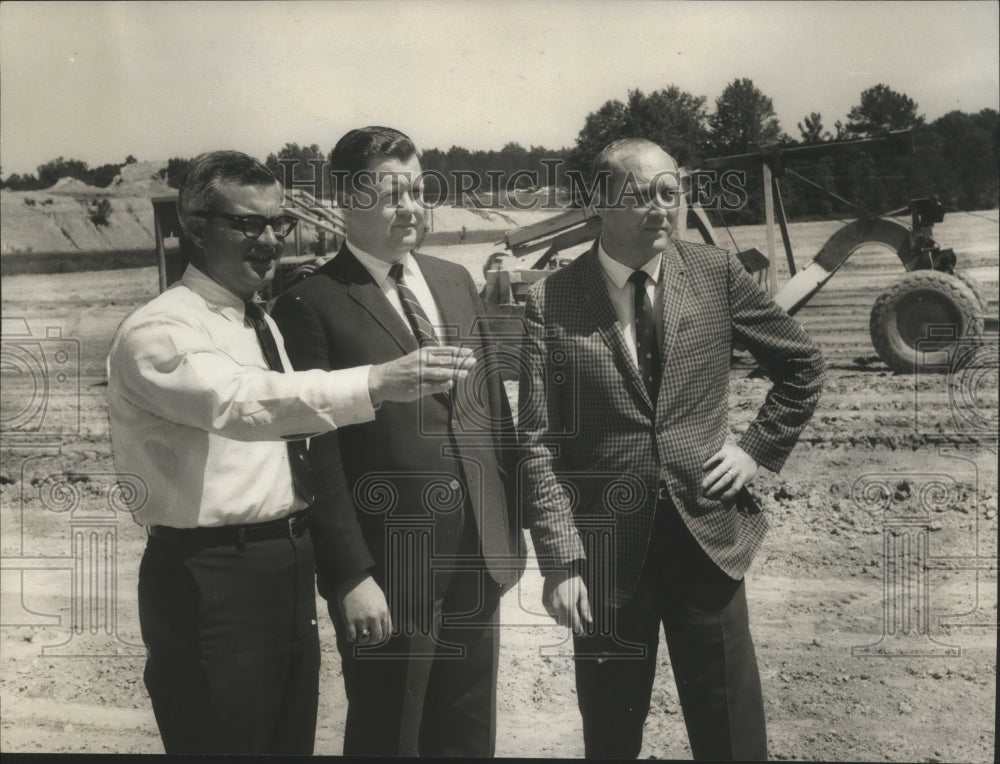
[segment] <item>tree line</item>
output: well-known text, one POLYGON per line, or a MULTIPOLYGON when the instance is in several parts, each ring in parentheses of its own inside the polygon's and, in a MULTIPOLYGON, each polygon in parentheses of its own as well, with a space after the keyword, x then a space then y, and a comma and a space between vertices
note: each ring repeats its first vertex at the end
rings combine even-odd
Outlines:
MULTIPOLYGON (((877 213, 904 207, 911 197, 934 196, 952 211, 997 208, 1000 147, 1000 115, 992 108, 972 114, 954 110, 927 124, 914 100, 882 83, 865 90, 845 118, 827 129, 821 112, 812 112, 797 122, 795 138, 782 130, 770 100, 749 78, 739 78, 728 84, 710 110, 706 98, 671 87, 650 92, 630 90, 625 100, 610 100, 588 115, 573 147, 557 149, 509 143, 499 150, 471 150, 455 145, 447 150, 429 148, 420 153, 423 169, 440 173, 450 181, 460 172, 468 189, 488 192, 491 174, 521 189, 553 185, 566 188, 569 170, 587 179, 593 158, 608 142, 621 137, 645 137, 661 145, 684 167, 695 168, 706 158, 753 152, 766 147, 822 144, 827 141, 873 137, 892 130, 912 129, 913 155, 893 156, 864 151, 845 157, 821 156, 793 167, 796 173, 847 200, 877 213)), ((14 190, 50 188, 60 177, 74 177, 93 186, 107 187, 125 163, 136 161, 130 155, 124 162, 90 169, 85 162, 61 157, 39 166, 37 175, 9 175, 0 186, 14 190)), ((790 218, 854 217, 850 207, 817 193, 806 183, 785 183, 781 189, 786 212, 790 218)), ((267 157, 266 164, 283 177, 283 161, 298 160, 297 177, 312 177, 310 163, 322 163, 329 155, 316 144, 288 143, 267 157)), ((748 170, 745 185, 749 195, 744 206, 727 214, 726 223, 758 222, 763 218, 759 170, 748 170)), ((190 159, 174 156, 160 173, 172 188, 180 185, 190 159)))
POLYGON ((58 158, 49 161, 37 167, 37 174, 11 174, 4 179, 0 179, 0 187, 12 190, 37 190, 49 188, 62 178, 67 177, 74 178, 93 186, 104 188, 110 185, 120 172, 123 166, 138 162, 134 156, 128 155, 122 162, 105 164, 92 169, 83 160, 58 158))
MULTIPOLYGON (((876 214, 904 207, 913 197, 936 197, 950 210, 994 209, 998 204, 998 168, 1000 164, 1000 114, 993 108, 970 114, 954 110, 929 123, 918 112, 918 103, 882 83, 864 91, 844 122, 835 121, 832 132, 824 127, 822 113, 812 112, 796 124, 798 137, 791 137, 778 123, 771 100, 750 79, 740 78, 727 85, 710 112, 705 99, 672 87, 645 94, 638 90, 630 91, 626 101, 611 100, 588 116, 569 157, 569 166, 584 173, 602 147, 615 138, 629 136, 649 138, 667 149, 683 167, 696 168, 706 158, 751 153, 770 146, 788 147, 879 136, 893 130, 912 129, 913 155, 889 156, 864 150, 849 156, 817 156, 814 160, 793 166, 796 174, 876 214)), ((851 208, 817 192, 807 184, 793 180, 782 184, 784 208, 790 218, 854 217, 851 208)), ((748 169, 745 184, 749 196, 744 207, 727 215, 727 222, 749 223, 762 221, 761 171, 748 169)))

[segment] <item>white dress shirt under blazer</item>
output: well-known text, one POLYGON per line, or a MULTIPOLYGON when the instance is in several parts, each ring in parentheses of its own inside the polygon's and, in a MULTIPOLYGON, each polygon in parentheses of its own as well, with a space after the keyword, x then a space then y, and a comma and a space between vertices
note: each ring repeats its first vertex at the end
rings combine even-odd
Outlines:
MULTIPOLYGON (((612 258, 606 251, 601 241, 598 247, 598 258, 613 307, 622 327, 626 345, 633 361, 637 363, 637 356, 634 305, 634 287, 627 281, 635 269, 612 258)), ((663 297, 663 289, 660 277, 661 271, 662 252, 645 263, 641 269, 647 273, 649 277, 646 282, 646 291, 653 307, 654 325, 658 345, 662 346, 663 336, 662 321, 658 319, 662 315, 663 297)))
MULTIPOLYGON (((429 288, 415 260, 409 252, 399 260, 403 266, 403 275, 406 285, 414 294, 432 326, 438 340, 442 342, 445 334, 440 314, 429 288)), ((348 239, 347 246, 371 275, 401 318, 404 324, 412 335, 412 329, 401 302, 396 282, 389 274, 392 264, 376 257, 360 249, 348 239)))

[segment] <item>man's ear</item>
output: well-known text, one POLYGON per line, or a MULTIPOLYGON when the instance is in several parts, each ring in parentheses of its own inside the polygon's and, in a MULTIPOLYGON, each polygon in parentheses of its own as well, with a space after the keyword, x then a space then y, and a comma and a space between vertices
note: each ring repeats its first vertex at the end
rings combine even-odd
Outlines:
POLYGON ((188 238, 200 249, 204 250, 204 239, 208 222, 205 218, 190 216, 184 220, 182 227, 188 238))

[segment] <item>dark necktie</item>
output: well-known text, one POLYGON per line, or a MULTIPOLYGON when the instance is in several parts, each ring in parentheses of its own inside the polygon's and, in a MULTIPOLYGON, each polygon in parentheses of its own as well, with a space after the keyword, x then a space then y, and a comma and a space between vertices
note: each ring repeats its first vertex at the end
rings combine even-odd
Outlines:
POLYGON ((425 312, 412 291, 406 284, 404 280, 402 263, 398 262, 391 266, 389 273, 390 277, 395 281, 404 312, 408 320, 414 335, 421 347, 439 345, 431 324, 425 312))
MULTIPOLYGON (((265 360, 272 371, 284 372, 284 368, 275 338, 259 307, 254 302, 245 302, 245 313, 249 322, 254 329, 265 360)), ((305 440, 297 439, 287 441, 287 446, 294 487, 301 497, 311 505, 314 501, 313 485, 305 440)))
POLYGON ((645 289, 646 280, 650 277, 641 269, 633 272, 628 279, 633 286, 634 293, 633 297, 637 359, 637 365, 650 397, 655 406, 661 375, 659 350, 656 338, 654 309, 645 289))

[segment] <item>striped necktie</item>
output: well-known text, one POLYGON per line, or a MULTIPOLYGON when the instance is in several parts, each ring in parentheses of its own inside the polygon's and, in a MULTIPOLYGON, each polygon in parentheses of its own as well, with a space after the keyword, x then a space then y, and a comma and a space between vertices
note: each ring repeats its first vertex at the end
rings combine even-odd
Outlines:
POLYGON ((439 345, 431 323, 412 290, 405 283, 403 272, 403 266, 400 261, 392 265, 389 271, 389 275, 396 283, 403 309, 415 337, 421 347, 439 345))
MULTIPOLYGON (((288 455, 294 486, 299 495, 311 505, 315 498, 305 439, 287 440, 288 455)), ((248 321, 254 329, 265 360, 272 371, 284 372, 284 368, 275 338, 259 307, 255 303, 248 301, 245 305, 245 314, 248 321)))

